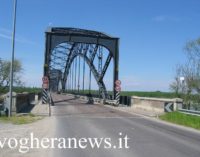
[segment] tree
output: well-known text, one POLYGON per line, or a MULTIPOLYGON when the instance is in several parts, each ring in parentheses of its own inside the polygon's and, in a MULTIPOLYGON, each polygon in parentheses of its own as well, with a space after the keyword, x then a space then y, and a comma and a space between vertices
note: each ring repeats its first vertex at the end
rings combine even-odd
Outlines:
MULTIPOLYGON (((4 89, 10 85, 10 61, 8 61, 0 59, 0 87, 4 89)), ((13 82, 15 85, 20 86, 23 84, 20 78, 21 78, 21 74, 23 69, 22 70, 22 65, 20 61, 19 60, 15 60, 13 64, 13 82)))
POLYGON ((176 93, 177 97, 179 94, 180 92, 181 94, 181 88, 182 90, 181 85, 182 85, 180 80, 181 74, 181 68, 182 67, 178 66, 176 68, 176 74, 174 80, 170 85, 170 90, 171 90, 176 93))
POLYGON ((200 38, 198 38, 198 39, 187 42, 184 48, 187 59, 185 64, 179 65, 176 69, 176 75, 175 79, 170 86, 170 89, 178 94, 182 93, 183 95, 184 93, 184 100, 187 104, 193 103, 196 101, 199 105, 200 103, 199 95, 196 100, 191 100, 191 98, 193 98, 194 94, 200 94, 200 38), (180 83, 180 77, 184 77, 184 83, 180 83))
POLYGON ((187 71, 188 77, 190 77, 190 83, 189 81, 191 88, 192 88, 198 93, 200 94, 200 38, 196 39, 198 40, 194 40, 187 43, 185 48, 187 57, 188 58, 187 65, 186 64, 185 68, 187 71))

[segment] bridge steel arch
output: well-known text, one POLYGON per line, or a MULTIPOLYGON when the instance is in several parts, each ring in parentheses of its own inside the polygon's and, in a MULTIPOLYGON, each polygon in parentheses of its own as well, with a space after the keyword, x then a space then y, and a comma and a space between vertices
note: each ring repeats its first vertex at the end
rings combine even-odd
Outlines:
POLYGON ((88 65, 93 74, 94 77, 99 87, 102 96, 105 100, 107 97, 107 91, 103 79, 105 75, 107 69, 110 63, 111 59, 113 59, 113 94, 114 98, 116 97, 115 82, 118 78, 119 71, 119 38, 112 37, 104 33, 100 32, 82 29, 73 28, 55 27, 51 27, 46 30, 45 35, 46 39, 45 43, 44 70, 44 76, 48 76, 50 80, 50 88, 58 89, 58 84, 58 80, 61 80, 62 84, 62 90, 65 90, 66 86, 65 86, 69 72, 71 66, 74 59, 78 56, 82 57, 88 65), (107 57, 104 65, 101 72, 96 69, 93 62, 98 48, 101 46, 107 49, 109 53, 107 57), (69 50, 65 57, 56 56, 53 54, 60 53, 64 52, 56 52, 55 50, 62 43, 67 43, 70 45, 68 48, 63 46, 63 48, 69 50), (52 64, 54 64, 56 58, 62 59, 63 63, 55 63, 60 64, 63 68, 63 71, 59 71, 58 69, 52 69, 52 64), (90 49, 91 54, 88 58, 87 53, 90 49), (52 82, 57 82, 56 84, 52 82))

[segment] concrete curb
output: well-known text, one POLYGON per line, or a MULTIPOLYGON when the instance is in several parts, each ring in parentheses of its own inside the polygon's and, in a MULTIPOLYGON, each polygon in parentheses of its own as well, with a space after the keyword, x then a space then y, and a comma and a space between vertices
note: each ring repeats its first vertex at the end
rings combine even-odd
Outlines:
POLYGON ((42 104, 42 101, 41 101, 36 105, 35 105, 31 112, 33 114, 40 116, 49 116, 49 104, 42 104))

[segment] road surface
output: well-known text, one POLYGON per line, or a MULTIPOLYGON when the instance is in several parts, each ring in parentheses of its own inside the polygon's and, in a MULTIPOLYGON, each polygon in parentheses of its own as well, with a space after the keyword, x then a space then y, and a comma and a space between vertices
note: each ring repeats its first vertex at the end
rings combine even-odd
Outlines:
POLYGON ((93 148, 87 143, 87 148, 59 149, 54 149, 51 156, 62 157, 67 157, 65 156, 74 157, 121 157, 200 157, 200 134, 195 132, 167 125, 153 121, 138 115, 130 114, 123 112, 101 105, 92 105, 75 98, 64 95, 58 95, 54 94, 53 99, 55 104, 52 108, 52 116, 55 117, 55 137, 71 138, 73 137, 77 139, 84 138, 99 138, 97 139, 106 138, 110 138, 112 141, 110 145, 104 141, 100 148, 93 148), (119 145, 120 137, 122 141, 120 147, 119 145), (125 136, 126 138, 127 143, 125 145, 125 136))

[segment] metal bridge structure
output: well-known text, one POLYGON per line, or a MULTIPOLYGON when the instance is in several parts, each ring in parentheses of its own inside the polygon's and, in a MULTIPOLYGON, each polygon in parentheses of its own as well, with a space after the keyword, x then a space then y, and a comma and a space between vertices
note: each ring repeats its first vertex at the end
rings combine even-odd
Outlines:
POLYGON ((115 81, 118 80, 119 60, 119 38, 113 37, 104 33, 96 31, 81 29, 74 28, 56 27, 51 27, 46 30, 45 35, 44 76, 47 76, 49 79, 49 90, 56 92, 86 93, 86 90, 90 92, 91 90, 91 77, 93 77, 97 84, 98 88, 99 96, 103 99, 108 99, 108 93, 107 88, 105 84, 104 77, 111 62, 111 60, 113 64, 112 69, 113 67, 113 82, 112 89, 113 87, 112 95, 113 95, 112 99, 116 99, 115 81), (89 71, 88 70, 89 76, 85 77, 86 66, 88 67, 89 71), (86 88, 86 83, 87 81, 90 87, 86 88))

